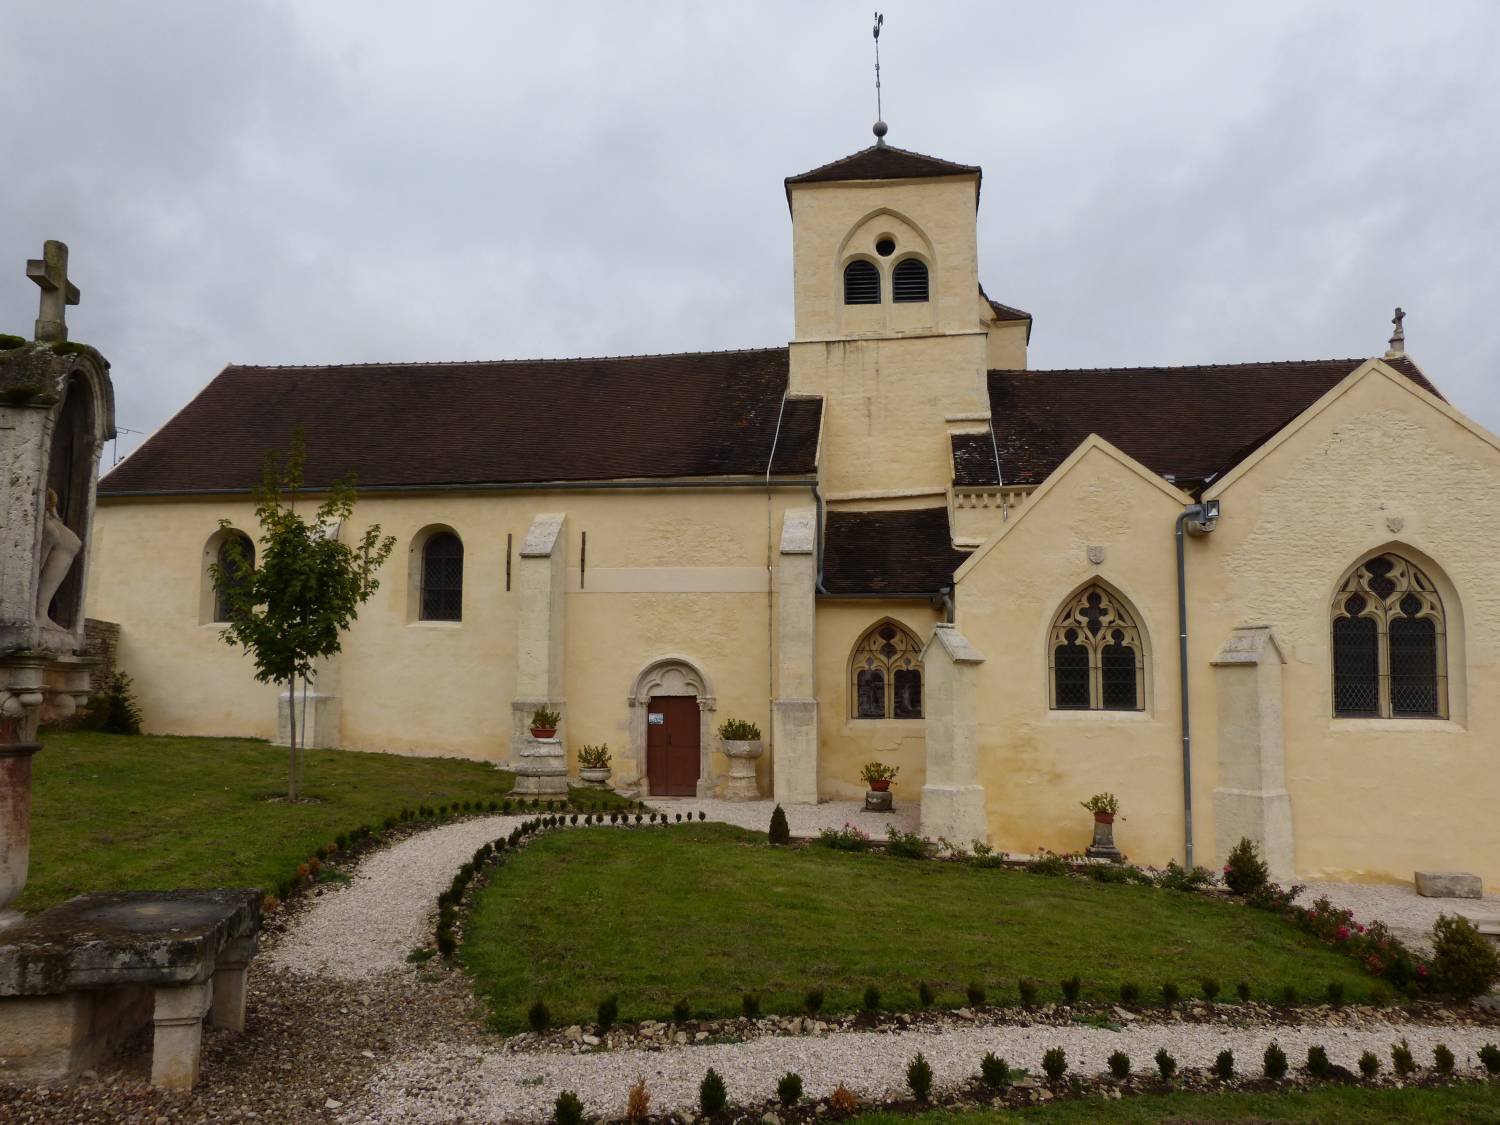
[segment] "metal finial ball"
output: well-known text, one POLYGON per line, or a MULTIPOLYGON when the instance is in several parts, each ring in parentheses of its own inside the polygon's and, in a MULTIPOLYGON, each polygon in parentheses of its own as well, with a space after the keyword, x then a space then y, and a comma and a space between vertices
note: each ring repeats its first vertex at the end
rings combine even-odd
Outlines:
POLYGON ((877 138, 884 138, 888 131, 888 126, 884 121, 878 120, 873 126, 872 131, 877 138))

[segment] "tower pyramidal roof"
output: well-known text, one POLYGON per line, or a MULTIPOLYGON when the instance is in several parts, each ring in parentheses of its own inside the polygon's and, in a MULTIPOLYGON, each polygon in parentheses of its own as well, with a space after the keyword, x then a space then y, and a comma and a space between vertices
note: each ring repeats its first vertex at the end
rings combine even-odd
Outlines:
POLYGON ((812 183, 865 180, 910 179, 974 175, 977 202, 982 169, 978 166, 962 164, 883 144, 877 144, 785 180, 788 196, 793 185, 812 183))

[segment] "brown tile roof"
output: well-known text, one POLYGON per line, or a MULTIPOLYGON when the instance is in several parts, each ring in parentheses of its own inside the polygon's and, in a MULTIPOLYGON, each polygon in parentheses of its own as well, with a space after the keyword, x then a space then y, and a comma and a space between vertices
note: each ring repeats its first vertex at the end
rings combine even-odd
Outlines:
POLYGON ((960 164, 887 145, 874 145, 804 173, 786 178, 785 185, 789 203, 793 184, 866 180, 909 179, 967 175, 975 176, 976 204, 982 175, 980 167, 960 164))
POLYGON ((989 433, 976 434, 958 433, 950 436, 954 468, 954 484, 959 487, 991 486, 997 483, 997 468, 995 443, 989 433))
POLYGON ((1033 317, 1030 313, 994 300, 988 297, 981 284, 980 289, 980 297, 987 302, 997 320, 1002 321, 1032 321, 1033 317))
MULTIPOLYGON (((307 484, 318 487, 352 470, 363 488, 752 475, 765 474, 788 377, 788 349, 772 349, 607 358, 428 364, 376 364, 317 367, 228 367, 159 432, 99 482, 100 495, 238 490, 258 484, 265 450, 286 448, 296 423, 306 427, 307 484)), ((814 472, 822 400, 788 398, 772 469, 777 475, 814 472)))
MULTIPOLYGON (((1348 359, 1148 368, 989 372, 990 409, 1006 484, 1037 484, 1046 478, 1090 433, 1097 433, 1156 473, 1173 476, 1179 485, 1192 489, 1233 467, 1366 360, 1348 359)), ((1387 362, 1424 389, 1439 393, 1415 365, 1405 358, 1387 362)))
POLYGON ((826 592, 837 594, 935 593, 952 583, 952 575, 968 554, 953 548, 946 505, 938 508, 852 511, 830 509, 825 515, 823 581, 826 592))

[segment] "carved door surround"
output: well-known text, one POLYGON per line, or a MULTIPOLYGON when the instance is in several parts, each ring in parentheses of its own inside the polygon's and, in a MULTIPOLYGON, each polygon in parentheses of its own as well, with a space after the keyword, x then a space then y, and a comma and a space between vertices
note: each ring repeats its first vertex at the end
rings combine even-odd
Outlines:
POLYGON ((715 788, 710 768, 710 756, 714 734, 713 723, 716 701, 711 682, 696 662, 685 656, 675 654, 658 658, 647 664, 636 677, 628 699, 630 740, 627 760, 622 763, 620 788, 642 791, 648 788, 647 770, 648 716, 652 697, 675 696, 695 697, 699 714, 699 767, 696 789, 697 797, 713 797, 715 788))

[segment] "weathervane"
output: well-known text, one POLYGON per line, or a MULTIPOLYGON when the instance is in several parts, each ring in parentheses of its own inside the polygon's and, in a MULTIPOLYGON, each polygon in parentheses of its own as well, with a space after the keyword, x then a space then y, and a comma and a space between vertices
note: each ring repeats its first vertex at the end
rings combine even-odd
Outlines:
POLYGON ((884 147, 888 127, 883 119, 881 99, 880 62, 879 53, 879 40, 884 18, 881 13, 875 12, 873 31, 875 58, 875 85, 877 97, 877 120, 873 127, 877 147, 884 147))

